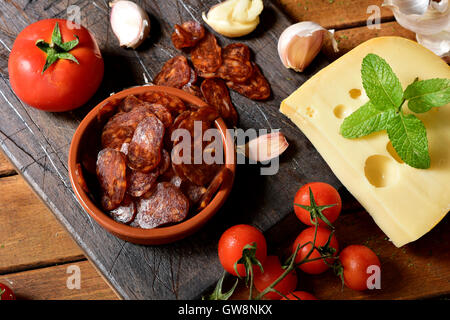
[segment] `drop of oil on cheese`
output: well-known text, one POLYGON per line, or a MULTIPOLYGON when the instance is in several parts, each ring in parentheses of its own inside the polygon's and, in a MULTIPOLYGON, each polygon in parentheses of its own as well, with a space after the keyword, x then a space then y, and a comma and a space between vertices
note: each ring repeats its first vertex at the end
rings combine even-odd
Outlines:
POLYGON ((307 116, 311 118, 314 117, 315 111, 314 109, 310 107, 306 107, 306 108, 305 112, 307 116))
POLYGON ((366 159, 365 165, 364 169, 365 175, 370 184, 378 188, 386 187, 395 184, 398 180, 398 164, 392 159, 386 156, 382 155, 372 155, 366 159))
POLYGON ((359 89, 353 89, 349 90, 350 97, 354 99, 356 99, 361 96, 361 90, 359 89))
POLYGON ((393 146, 391 142, 389 141, 386 147, 386 148, 388 152, 392 157, 394 159, 399 163, 404 163, 404 162, 397 153, 393 146))
POLYGON ((351 114, 351 109, 341 104, 338 104, 333 110, 334 115, 338 118, 341 119, 343 119, 351 114))

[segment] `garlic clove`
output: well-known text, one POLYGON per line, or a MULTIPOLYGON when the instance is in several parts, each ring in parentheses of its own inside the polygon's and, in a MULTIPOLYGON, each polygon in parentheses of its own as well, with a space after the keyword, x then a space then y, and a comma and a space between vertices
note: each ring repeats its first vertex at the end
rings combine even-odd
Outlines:
POLYGON ((435 53, 437 55, 441 57, 446 58, 450 57, 450 31, 443 31, 437 34, 429 35, 424 35, 416 34, 417 42, 435 53))
POLYGON ((119 41, 120 46, 136 49, 148 36, 150 31, 150 20, 146 12, 142 8, 132 1, 117 0, 110 3, 111 10, 110 21, 113 33, 114 33, 119 41))
POLYGON ((298 72, 302 72, 312 61, 320 51, 323 45, 324 37, 328 35, 331 39, 333 44, 333 49, 337 52, 338 50, 337 43, 334 37, 334 31, 332 30, 328 31, 316 23, 312 22, 301 22, 290 26, 284 30, 279 39, 278 44, 278 50, 279 56, 283 64, 287 68, 291 68, 298 72))
POLYGON ((289 145, 286 139, 282 133, 278 131, 263 135, 250 141, 246 144, 241 146, 237 146, 237 151, 243 154, 251 160, 258 162, 263 162, 268 161, 279 156, 286 150, 289 145))
POLYGON ((215 31, 218 33, 228 37, 240 37, 249 34, 256 28, 260 21, 259 16, 263 9, 263 0, 226 0, 211 7, 207 13, 203 12, 202 15, 203 20, 215 31))
POLYGON ((438 33, 444 30, 448 30, 450 27, 450 7, 448 4, 448 0, 442 0, 438 3, 433 1, 427 6, 427 10, 422 14, 417 14, 415 13, 409 14, 405 12, 411 12, 411 10, 406 10, 405 7, 398 7, 393 0, 385 0, 384 5, 392 10, 397 21, 401 26, 418 34, 425 35, 430 35, 438 33))

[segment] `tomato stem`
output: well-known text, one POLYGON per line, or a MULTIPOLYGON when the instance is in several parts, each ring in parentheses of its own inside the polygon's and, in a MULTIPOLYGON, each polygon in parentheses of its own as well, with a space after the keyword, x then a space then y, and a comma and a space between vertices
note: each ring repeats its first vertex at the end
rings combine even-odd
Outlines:
POLYGON ((78 60, 71 54, 70 55, 69 51, 75 48, 79 43, 79 38, 75 35, 73 36, 77 39, 63 43, 61 34, 58 23, 56 23, 53 31, 52 36, 50 43, 45 42, 42 38, 36 41, 36 46, 46 54, 46 61, 43 68, 41 75, 54 63, 60 59, 69 60, 79 64, 78 60))

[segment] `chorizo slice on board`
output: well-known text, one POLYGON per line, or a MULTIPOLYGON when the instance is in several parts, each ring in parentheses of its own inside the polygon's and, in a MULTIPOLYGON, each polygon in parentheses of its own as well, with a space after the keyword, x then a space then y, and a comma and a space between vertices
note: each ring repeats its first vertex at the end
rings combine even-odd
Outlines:
POLYGON ((214 79, 206 79, 202 82, 201 87, 201 91, 205 99, 208 104, 216 109, 229 127, 233 127, 237 125, 238 117, 236 110, 233 105, 230 97, 228 89, 224 81, 220 79, 212 78, 214 79))
POLYGON ((161 159, 161 150, 163 143, 165 129, 163 124, 153 113, 139 123, 134 133, 128 148, 128 164, 132 169, 144 172, 149 172, 157 167, 161 159))
POLYGON ((191 68, 185 56, 179 55, 167 61, 164 65, 161 70, 155 78, 153 82, 155 85, 166 86, 177 88, 181 88, 190 81, 191 77, 191 68))
POLYGON ((218 45, 216 37, 211 33, 207 32, 202 40, 195 46, 191 52, 191 60, 196 70, 202 73, 214 73, 222 64, 222 48, 218 45))
POLYGON ((127 169, 125 157, 121 152, 107 147, 99 152, 96 165, 96 171, 102 192, 102 206, 107 210, 112 210, 118 207, 124 198, 127 187, 127 182, 126 175, 127 169))
POLYGON ((138 203, 137 214, 135 220, 139 227, 147 229, 151 229, 165 224, 179 222, 185 219, 189 210, 189 201, 183 193, 178 188, 167 182, 162 182, 157 184, 156 189, 149 198, 141 198, 138 203))
POLYGON ((253 73, 251 77, 247 81, 243 83, 238 83, 231 81, 227 81, 227 86, 235 91, 248 98, 254 100, 264 100, 270 97, 271 91, 269 84, 257 65, 253 63, 253 73))
POLYGON ((202 39, 205 35, 205 30, 203 26, 199 23, 195 21, 187 21, 180 25, 176 24, 174 28, 174 32, 173 32, 171 37, 173 45, 178 49, 194 47, 198 41, 202 39))

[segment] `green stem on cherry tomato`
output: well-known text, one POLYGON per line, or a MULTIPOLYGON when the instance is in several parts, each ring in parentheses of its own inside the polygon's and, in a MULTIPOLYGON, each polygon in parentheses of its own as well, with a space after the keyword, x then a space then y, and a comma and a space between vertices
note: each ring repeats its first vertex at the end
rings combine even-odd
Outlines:
POLYGON ((334 229, 334 227, 331 223, 325 216, 322 211, 329 208, 336 206, 337 204, 318 206, 315 201, 313 193, 311 189, 311 187, 309 187, 310 200, 310 206, 307 206, 295 203, 293 204, 295 205, 302 208, 306 210, 310 213, 310 220, 313 226, 317 224, 319 219, 320 219, 333 229, 334 229))

